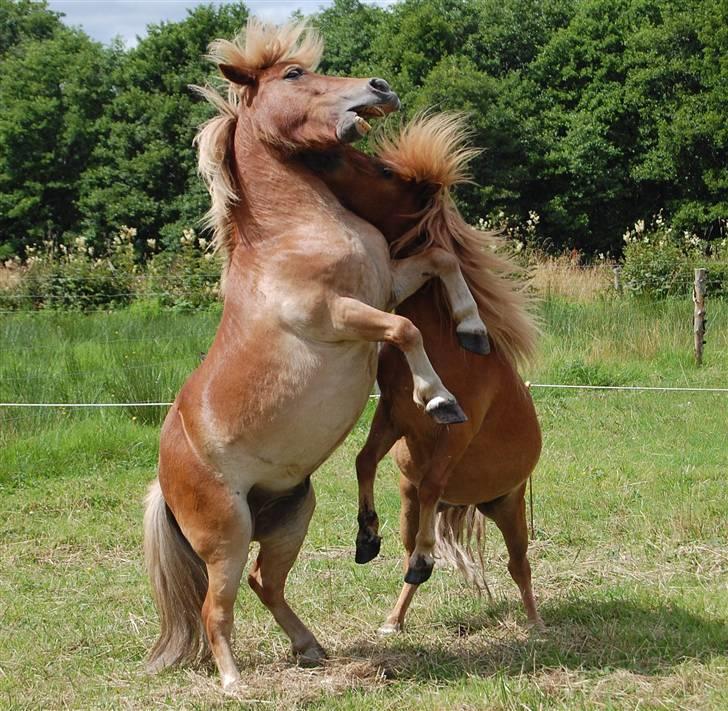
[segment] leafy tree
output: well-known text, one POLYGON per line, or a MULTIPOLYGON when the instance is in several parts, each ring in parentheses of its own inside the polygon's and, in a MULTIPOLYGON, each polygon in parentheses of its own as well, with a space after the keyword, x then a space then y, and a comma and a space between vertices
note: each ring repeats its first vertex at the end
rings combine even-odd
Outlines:
POLYGON ((627 90, 630 100, 640 108, 639 145, 631 174, 651 203, 667 209, 676 228, 700 232, 709 237, 718 235, 721 219, 728 217, 728 83, 728 4, 719 0, 686 3, 664 0, 657 11, 643 22, 628 43, 630 68, 627 78, 627 90))
POLYGON ((96 123, 110 94, 108 54, 101 47, 79 31, 58 27, 49 38, 26 38, 5 56, 0 66, 0 209, 0 233, 4 242, 11 244, 14 250, 44 238, 55 238, 78 223, 76 203, 79 193, 78 177, 85 168, 97 138, 96 123))
POLYGON ((85 230, 92 240, 103 243, 123 225, 136 227, 138 244, 143 245, 147 239, 161 237, 166 245, 178 245, 183 228, 196 225, 208 207, 207 195, 196 173, 196 156, 192 144, 196 129, 210 114, 207 104, 193 95, 187 85, 204 83, 212 70, 204 55, 211 40, 234 35, 247 20, 247 10, 244 5, 202 6, 193 9, 184 21, 150 26, 147 36, 122 58, 112 78, 118 90, 98 126, 102 136, 93 153, 93 165, 82 177, 82 197, 80 202, 85 230))
POLYGON ((312 19, 325 39, 325 52, 320 69, 323 73, 352 76, 369 74, 374 64, 373 40, 385 29, 381 26, 387 16, 386 10, 377 6, 367 5, 358 0, 335 0, 332 6, 325 9, 312 19))
POLYGON ((60 17, 58 13, 51 11, 45 1, 40 2, 33 0, 0 0, 0 57, 16 49, 23 40, 30 39, 50 39, 61 26, 60 17))

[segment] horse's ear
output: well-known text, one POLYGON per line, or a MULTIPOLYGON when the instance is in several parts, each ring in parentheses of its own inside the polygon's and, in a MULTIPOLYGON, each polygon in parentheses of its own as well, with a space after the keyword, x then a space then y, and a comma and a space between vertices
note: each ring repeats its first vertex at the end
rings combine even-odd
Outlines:
POLYGON ((255 74, 230 64, 225 64, 223 63, 218 65, 221 72, 230 82, 244 86, 251 86, 255 84, 257 79, 255 74))

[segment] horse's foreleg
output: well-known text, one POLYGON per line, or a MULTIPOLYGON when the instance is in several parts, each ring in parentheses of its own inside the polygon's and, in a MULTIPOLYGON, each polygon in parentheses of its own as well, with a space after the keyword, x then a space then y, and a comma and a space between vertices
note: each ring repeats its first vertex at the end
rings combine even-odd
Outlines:
POLYGON ((478 307, 463 276, 457 259, 443 248, 433 248, 412 257, 391 261, 396 303, 400 303, 420 289, 431 278, 438 277, 443 284, 450 304, 451 315, 456 324, 456 332, 460 343, 463 348, 479 354, 487 354, 490 350, 486 327, 479 315, 478 307))
POLYGON ((379 310, 350 297, 337 297, 330 303, 331 322, 336 337, 340 339, 371 341, 384 341, 390 343, 402 351, 409 365, 414 380, 413 399, 439 424, 452 424, 467 421, 466 417, 455 398, 444 386, 441 380, 434 370, 424 349, 422 336, 419 330, 409 319, 379 310))
MULTIPOLYGON (((400 496, 401 500, 400 519, 400 534, 405 550, 404 566, 406 570, 409 565, 409 559, 414 550, 417 532, 419 527, 419 508, 418 493, 416 487, 402 475, 400 475, 400 496)), ((417 585, 405 583, 394 607, 378 631, 383 637, 403 630, 405 616, 412 600, 417 590, 417 585)))
POLYGON ((452 472, 457 465, 472 438, 472 428, 467 425, 461 428, 441 428, 437 435, 437 441, 429 461, 429 465, 423 472, 418 485, 419 519, 414 549, 410 557, 404 581, 413 584, 421 584, 430 578, 434 565, 434 552, 436 540, 436 521, 438 506, 452 472))
POLYGON ((260 541, 259 554, 248 576, 248 583, 291 640, 293 652, 302 663, 314 664, 325 658, 326 654, 312 633, 293 611, 285 599, 284 590, 287 577, 297 557, 306 534, 315 506, 315 496, 310 482, 305 493, 301 498, 291 500, 285 499, 271 508, 265 515, 265 521, 256 520, 255 538, 260 541), (258 528, 265 528, 259 535, 258 528))
POLYGON ((356 539, 356 548, 355 561, 360 564, 367 563, 377 556, 380 550, 381 538, 378 534, 379 523, 374 503, 374 482, 378 464, 391 448, 400 436, 399 432, 391 422, 386 401, 381 398, 376 409, 365 445, 356 458, 356 468, 359 492, 358 532, 356 539))

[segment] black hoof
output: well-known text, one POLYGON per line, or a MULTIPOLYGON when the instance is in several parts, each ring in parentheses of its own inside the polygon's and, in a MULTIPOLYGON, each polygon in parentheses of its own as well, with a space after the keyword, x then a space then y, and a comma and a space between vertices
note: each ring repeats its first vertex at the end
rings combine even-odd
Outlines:
POLYGON ((433 566, 427 566, 425 565, 413 567, 410 565, 407 571, 404 579, 407 584, 418 585, 427 581, 430 577, 433 570, 433 566))
POLYGON ((456 332, 460 346, 464 349, 480 355, 486 355, 490 353, 490 342, 486 333, 456 332))
POLYGON ((371 534, 357 536, 356 545, 355 562, 358 564, 366 564, 378 556, 381 546, 381 537, 371 534))
POLYGON ((456 401, 446 401, 442 400, 430 408, 429 404, 426 410, 427 414, 431 416, 437 423, 445 425, 463 423, 467 421, 468 419, 463 410, 456 401))

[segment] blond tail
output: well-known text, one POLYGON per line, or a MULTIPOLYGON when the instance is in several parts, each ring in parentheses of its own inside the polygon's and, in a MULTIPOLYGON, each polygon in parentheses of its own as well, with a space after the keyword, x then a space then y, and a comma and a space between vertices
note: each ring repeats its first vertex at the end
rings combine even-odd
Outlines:
POLYGON ((149 672, 156 672, 173 665, 193 662, 206 655, 207 643, 201 617, 201 611, 208 585, 207 572, 203 561, 197 556, 184 536, 164 500, 158 480, 154 480, 145 502, 144 527, 144 553, 146 567, 151 581, 153 594, 160 620, 160 634, 150 653, 148 667, 149 672))
POLYGON ((492 596, 485 577, 485 565, 483 551, 485 532, 485 519, 475 506, 448 506, 437 513, 436 528, 435 558, 442 564, 449 565, 457 569, 469 583, 473 585, 481 594, 484 590, 492 601, 492 596))

